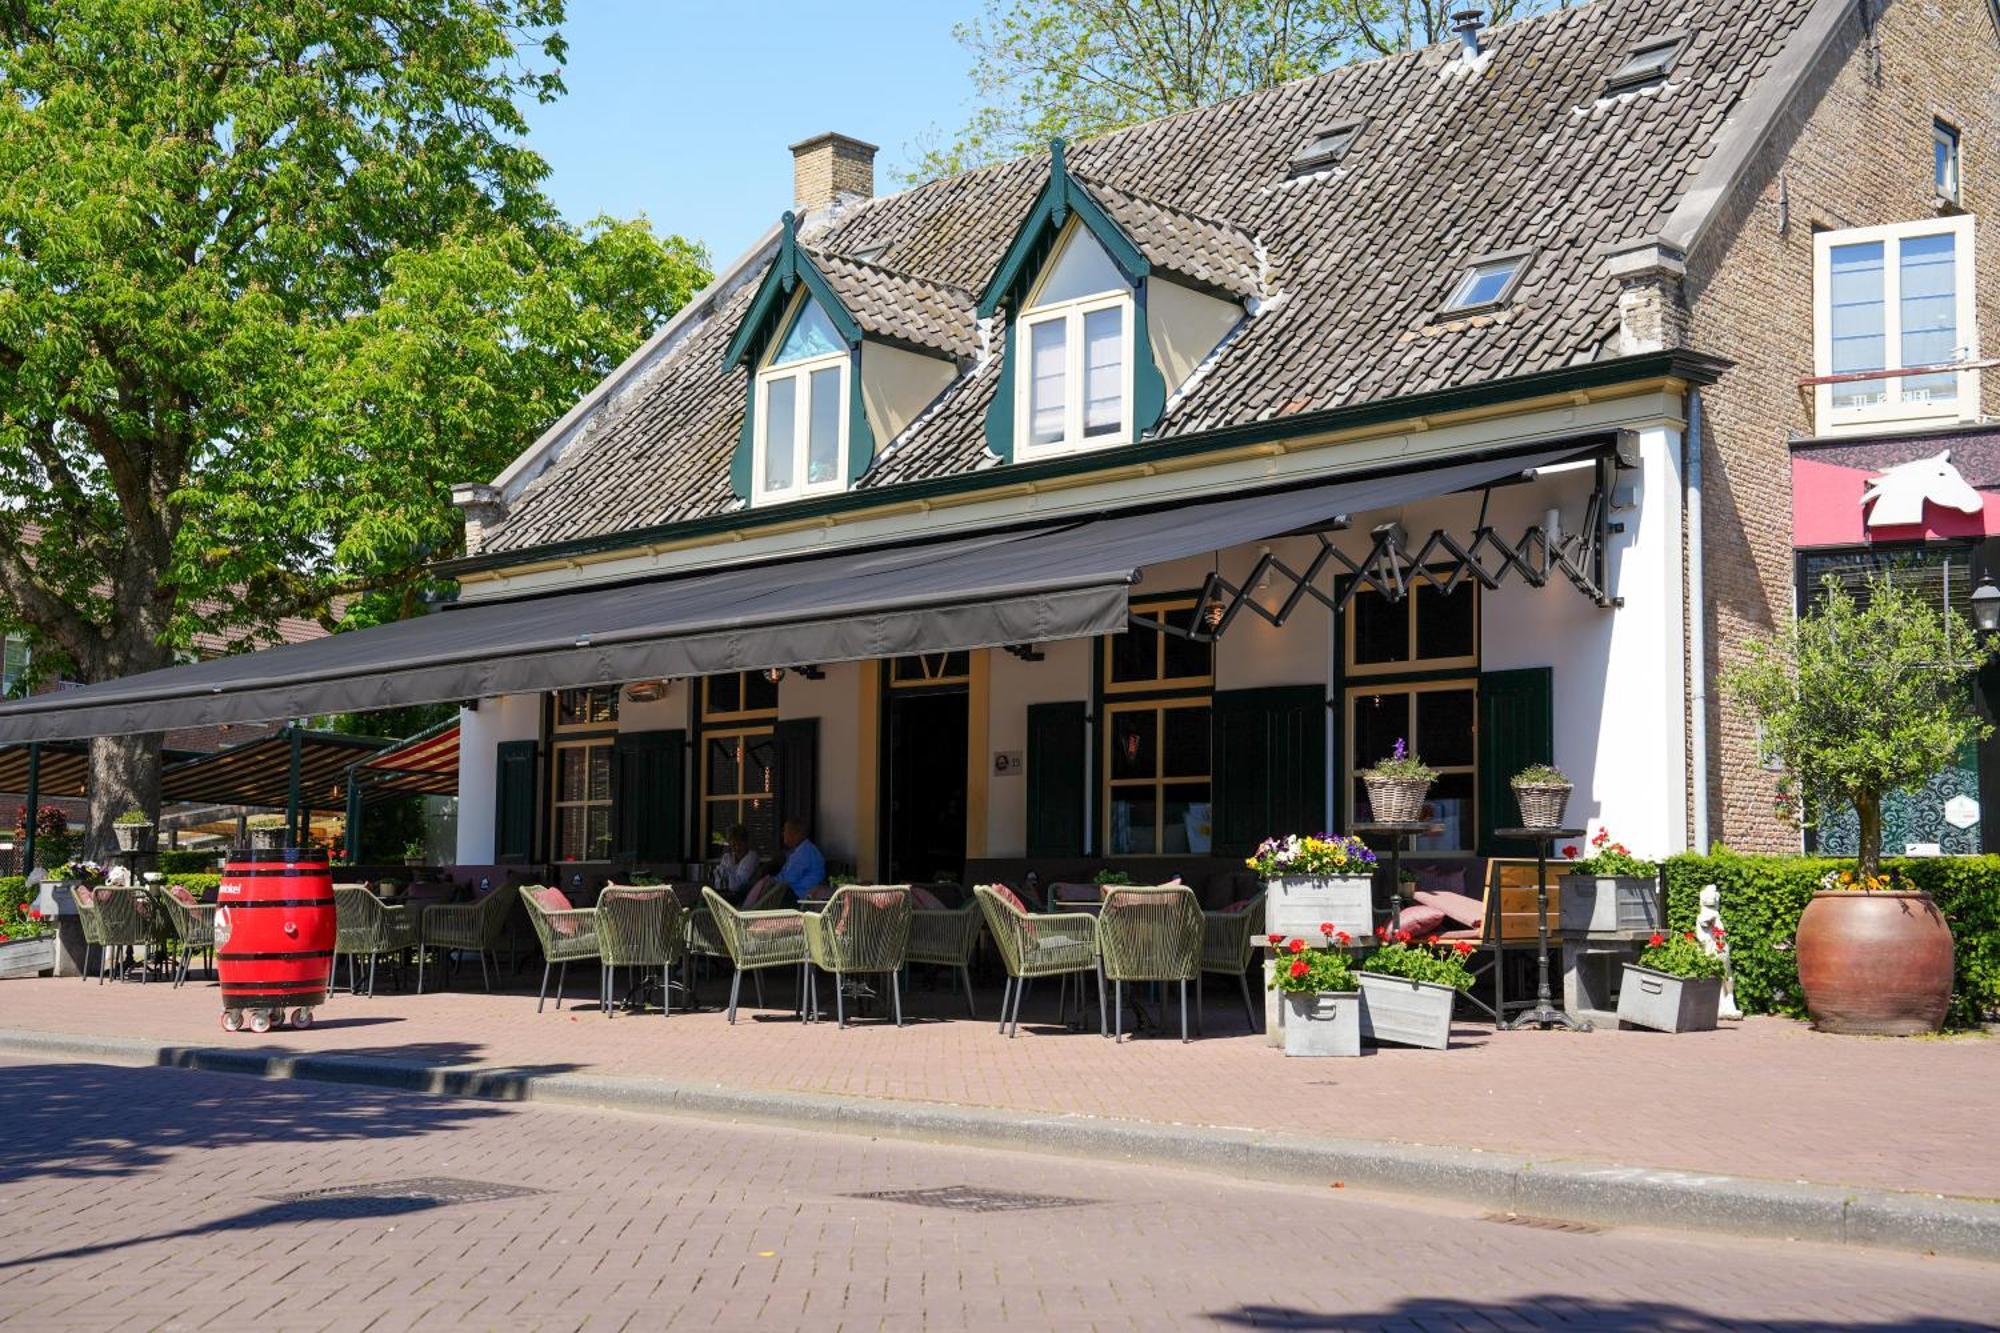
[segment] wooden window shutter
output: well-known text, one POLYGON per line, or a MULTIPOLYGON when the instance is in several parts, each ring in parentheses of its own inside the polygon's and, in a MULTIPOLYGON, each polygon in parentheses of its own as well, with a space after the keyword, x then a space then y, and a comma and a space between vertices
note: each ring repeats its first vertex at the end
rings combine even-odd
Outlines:
POLYGON ((534 860, 536 815, 538 742, 534 740, 501 741, 497 748, 496 777, 497 804, 494 843, 495 863, 523 864, 534 860))
POLYGON ((1032 704, 1027 711, 1026 795, 1026 855, 1038 858, 1072 858, 1084 855, 1087 757, 1087 709, 1082 702, 1032 704))
POLYGON ((652 866, 684 858, 685 767, 686 733, 679 729, 618 734, 613 746, 613 859, 627 865, 652 866))
POLYGON ((1540 667, 1484 673, 1479 678, 1479 743, 1478 748, 1479 852, 1487 856, 1533 856, 1533 844, 1512 842, 1496 843, 1494 828, 1518 826, 1519 813, 1510 785, 1511 778, 1529 763, 1553 763, 1552 668, 1540 667))
POLYGON ((1248 856, 1264 838, 1324 831, 1327 782, 1324 693, 1319 685, 1217 692, 1213 708, 1213 855, 1248 856))

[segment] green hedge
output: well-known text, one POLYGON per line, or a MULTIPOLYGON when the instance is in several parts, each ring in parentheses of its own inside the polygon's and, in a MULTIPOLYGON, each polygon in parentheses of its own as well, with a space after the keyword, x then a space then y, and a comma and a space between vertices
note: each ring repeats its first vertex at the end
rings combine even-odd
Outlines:
POLYGON ((221 875, 212 873, 168 873, 168 882, 181 885, 186 888, 198 898, 212 901, 221 879, 221 875))
MULTIPOLYGON (((1852 859, 1746 855, 1719 849, 1714 855, 1670 857, 1664 867, 1669 921, 1674 929, 1693 928, 1701 887, 1714 882, 1721 890, 1721 912, 1728 930, 1739 1006, 1747 1012, 1805 1016, 1792 946, 1800 916, 1828 870, 1852 869, 1852 859)), ((1969 1028, 2000 1007, 2000 856, 1893 859, 1882 863, 1932 895, 1952 928, 1955 945, 1955 976, 1948 1026, 1969 1028)))
POLYGON ((158 855, 158 868, 162 873, 170 875, 213 873, 218 865, 219 851, 162 850, 158 855))

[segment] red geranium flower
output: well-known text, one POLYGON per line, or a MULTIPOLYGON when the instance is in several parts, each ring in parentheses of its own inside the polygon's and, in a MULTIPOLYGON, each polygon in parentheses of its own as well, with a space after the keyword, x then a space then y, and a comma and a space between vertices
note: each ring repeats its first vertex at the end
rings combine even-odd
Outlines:
POLYGON ((1342 931, 1338 931, 1335 936, 1337 943, 1342 947, 1348 946, 1351 942, 1351 937, 1348 932, 1342 931))
POLYGON ((1461 940, 1454 943, 1454 949, 1461 956, 1469 955, 1473 952, 1475 947, 1470 941, 1461 940))
POLYGON ((1319 928, 1323 935, 1332 936, 1335 932, 1335 928, 1331 923, 1323 922, 1319 928))
POLYGON ((1290 975, 1295 978, 1305 976, 1309 970, 1309 965, 1301 958, 1293 962, 1290 967, 1290 975))
POLYGON ((1690 941, 1698 939, 1692 930, 1684 932, 1684 938, 1690 941))
POLYGON ((1300 939, 1293 939, 1289 945, 1289 951, 1295 955, 1302 953, 1306 947, 1304 941, 1300 939))
POLYGON ((1649 942, 1649 947, 1658 947, 1664 944, 1665 940, 1662 934, 1656 932, 1651 935, 1649 942))
POLYGON ((1567 859, 1577 859, 1580 854, 1580 850, 1578 846, 1573 844, 1565 846, 1562 850, 1563 854, 1567 859))
POLYGON ((1268 942, 1271 946, 1276 947, 1282 945, 1284 937, 1279 933, 1272 933, 1267 936, 1268 942))
POLYGON ((1388 930, 1387 926, 1379 926, 1375 928, 1374 934, 1378 939, 1386 942, 1388 935, 1388 930))
POLYGON ((1412 934, 1409 930, 1398 930, 1395 937, 1398 944, 1409 944, 1414 938, 1412 934))
POLYGON ((38 907, 32 905, 27 907, 26 912, 27 917, 32 920, 39 921, 42 915, 38 907))

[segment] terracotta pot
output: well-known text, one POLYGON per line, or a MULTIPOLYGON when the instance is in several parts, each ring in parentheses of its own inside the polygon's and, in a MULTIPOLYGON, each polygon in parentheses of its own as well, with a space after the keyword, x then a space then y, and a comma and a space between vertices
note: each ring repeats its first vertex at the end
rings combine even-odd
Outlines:
POLYGON ((1928 894, 1920 892, 1817 892, 1801 916, 1796 938, 1798 971, 1810 1017, 1817 1028, 1828 1032, 1877 1035, 1908 1035, 1939 1030, 1946 1015, 1953 975, 1953 941, 1949 927, 1928 894))

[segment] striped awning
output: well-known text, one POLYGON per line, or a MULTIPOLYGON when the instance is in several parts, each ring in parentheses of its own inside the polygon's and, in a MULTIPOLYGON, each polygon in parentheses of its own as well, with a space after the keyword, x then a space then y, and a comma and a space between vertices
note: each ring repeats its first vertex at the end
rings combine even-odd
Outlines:
MULTIPOLYGON (((41 743, 37 792, 40 799, 85 799, 88 795, 88 743, 79 741, 49 741, 41 743)), ((25 799, 29 789, 31 762, 30 745, 0 746, 0 792, 11 798, 25 799)), ((168 750, 162 756, 164 763, 177 763, 196 757, 198 751, 168 750)))
POLYGON ((413 795, 456 795, 458 785, 460 726, 455 718, 367 758, 354 766, 354 779, 361 784, 366 801, 413 795))
POLYGON ((346 807, 346 773, 356 761, 396 743, 385 739, 288 728, 273 735, 237 745, 166 768, 161 778, 164 801, 282 808, 288 806, 294 733, 298 741, 301 805, 309 811, 342 811, 346 807))

